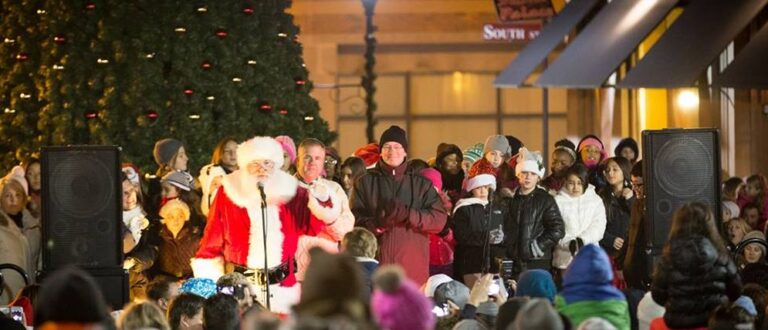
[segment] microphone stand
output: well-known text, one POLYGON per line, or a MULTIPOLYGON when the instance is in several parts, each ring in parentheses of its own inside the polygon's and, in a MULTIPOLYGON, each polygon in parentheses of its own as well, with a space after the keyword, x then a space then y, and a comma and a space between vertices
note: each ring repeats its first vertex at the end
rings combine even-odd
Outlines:
POLYGON ((492 222, 493 210, 493 195, 494 191, 491 189, 489 189, 488 194, 488 206, 487 216, 485 220, 484 229, 484 242, 482 256, 483 263, 481 267, 481 274, 486 274, 490 272, 490 261, 491 255, 490 248, 490 234, 492 222))
POLYGON ((263 271, 265 287, 266 299, 265 297, 267 310, 271 310, 270 295, 270 282, 268 270, 267 236, 267 214, 266 210, 267 206, 266 201, 266 196, 264 190, 264 184, 259 181, 258 187, 261 197, 261 204, 262 226, 263 242, 264 266, 263 271))

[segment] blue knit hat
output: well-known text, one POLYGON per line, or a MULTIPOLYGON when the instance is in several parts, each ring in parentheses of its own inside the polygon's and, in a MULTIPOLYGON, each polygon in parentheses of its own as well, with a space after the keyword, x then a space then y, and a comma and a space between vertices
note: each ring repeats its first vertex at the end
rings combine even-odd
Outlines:
POLYGON ((190 278, 182 284, 181 288, 179 289, 179 293, 189 293, 197 295, 206 299, 216 294, 216 283, 212 279, 204 278, 190 278))
POLYGON ((545 298, 553 303, 557 290, 551 274, 547 271, 539 269, 534 269, 532 270, 528 270, 521 273, 515 295, 517 297, 545 298))

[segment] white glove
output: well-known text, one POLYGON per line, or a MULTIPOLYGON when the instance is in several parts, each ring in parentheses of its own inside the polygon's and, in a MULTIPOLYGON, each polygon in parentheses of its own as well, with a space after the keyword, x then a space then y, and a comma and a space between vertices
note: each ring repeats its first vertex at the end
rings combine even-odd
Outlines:
POLYGON ((326 185, 318 181, 313 182, 310 186, 309 192, 310 190, 311 195, 319 201, 323 202, 327 201, 330 197, 330 191, 326 185))

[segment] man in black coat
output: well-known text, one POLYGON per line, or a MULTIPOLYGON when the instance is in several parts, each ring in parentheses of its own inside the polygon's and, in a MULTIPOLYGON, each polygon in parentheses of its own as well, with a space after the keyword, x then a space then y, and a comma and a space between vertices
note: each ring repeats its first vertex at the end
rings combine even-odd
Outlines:
POLYGON ((551 271, 553 246, 564 236, 564 223, 554 198, 543 189, 537 185, 544 175, 545 169, 541 157, 538 153, 531 153, 525 148, 521 148, 515 172, 520 184, 513 196, 505 200, 507 204, 509 217, 504 227, 506 232, 508 255, 514 262, 514 271, 516 275, 528 269, 543 269, 551 271))

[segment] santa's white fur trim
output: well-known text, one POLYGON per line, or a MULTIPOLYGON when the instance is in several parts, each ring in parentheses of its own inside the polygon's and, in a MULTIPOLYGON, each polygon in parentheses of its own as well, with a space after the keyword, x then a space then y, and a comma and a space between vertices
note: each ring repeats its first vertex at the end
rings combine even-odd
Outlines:
POLYGON ((256 160, 272 160, 275 164, 275 169, 278 169, 282 167, 284 162, 283 154, 283 150, 279 142, 270 137, 257 136, 238 145, 237 152, 237 161, 240 169, 246 169, 249 162, 256 160))
POLYGON ((214 258, 191 258, 191 267, 196 278, 207 278, 211 279, 215 281, 225 273, 224 266, 224 262, 222 257, 218 257, 214 258))
POLYGON ((515 173, 518 174, 522 172, 529 172, 537 174, 540 178, 544 178, 545 171, 544 167, 540 166, 540 163, 533 160, 526 160, 521 162, 518 162, 516 166, 515 173))
POLYGON ((330 202, 333 203, 331 207, 322 206, 316 198, 309 194, 308 199, 308 207, 312 214, 318 219, 326 223, 331 223, 337 220, 341 213, 341 203, 335 193, 329 189, 330 202))
MULTIPOLYGON (((280 220, 279 206, 275 205, 267 205, 266 213, 267 217, 266 225, 268 269, 280 265, 282 261, 284 235, 282 231, 282 224, 280 220)), ((250 219, 247 265, 249 268, 264 269, 264 245, 261 209, 259 205, 246 208, 250 219)))
MULTIPOLYGON (((250 175, 245 171, 241 169, 234 172, 224 177, 222 183, 227 195, 235 205, 246 208, 253 206, 260 207, 261 199, 256 178, 250 175)), ((265 193, 268 205, 277 205, 285 203, 289 201, 295 196, 298 185, 297 179, 290 175, 278 169, 276 169, 264 185, 265 193)))

